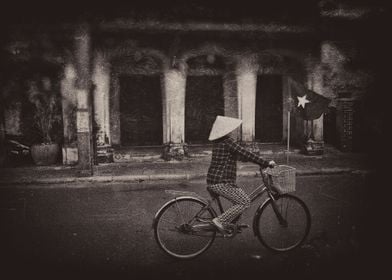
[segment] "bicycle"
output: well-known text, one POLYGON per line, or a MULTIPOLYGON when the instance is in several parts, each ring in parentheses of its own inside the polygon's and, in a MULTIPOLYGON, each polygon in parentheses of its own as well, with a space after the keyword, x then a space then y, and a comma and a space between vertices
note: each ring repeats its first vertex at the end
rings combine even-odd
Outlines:
MULTIPOLYGON (((212 244, 218 234, 226 238, 233 238, 245 228, 250 226, 238 223, 241 215, 227 225, 224 235, 210 221, 218 215, 215 210, 217 206, 220 213, 224 212, 220 197, 207 189, 212 199, 207 199, 193 192, 166 190, 167 193, 175 195, 175 198, 167 202, 157 211, 153 222, 154 236, 160 248, 170 256, 180 259, 190 259, 198 256, 207 250, 212 244)), ((253 218, 253 233, 265 247, 276 252, 283 252, 295 249, 303 244, 310 230, 311 220, 309 209, 300 198, 288 193, 295 190, 295 169, 288 166, 281 165, 274 168, 260 169, 262 181, 249 195, 252 204, 264 194, 268 195, 263 203, 258 206, 253 218)))

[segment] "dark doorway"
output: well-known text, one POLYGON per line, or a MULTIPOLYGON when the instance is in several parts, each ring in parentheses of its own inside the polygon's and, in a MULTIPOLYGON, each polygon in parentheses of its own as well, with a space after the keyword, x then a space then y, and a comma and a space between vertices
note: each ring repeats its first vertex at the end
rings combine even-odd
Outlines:
POLYGON ((160 76, 135 75, 120 77, 120 108, 121 144, 124 146, 141 146, 162 145, 162 105, 160 76))
POLYGON ((189 144, 199 144, 208 143, 208 136, 213 123, 217 115, 224 115, 223 84, 222 76, 187 76, 185 108, 185 141, 189 144))
POLYGON ((325 114, 324 113, 323 124, 324 140, 326 144, 329 144, 335 146, 336 148, 338 144, 337 133, 337 128, 336 123, 337 119, 336 118, 336 108, 330 106, 325 114))
POLYGON ((366 124, 366 116, 365 112, 366 104, 362 101, 358 100, 354 102, 353 115, 353 151, 356 152, 370 152, 370 150, 368 151, 365 149, 369 148, 368 141, 365 140, 369 139, 369 136, 372 135, 370 131, 368 126, 366 124))
POLYGON ((282 75, 259 75, 257 79, 256 98, 255 132, 255 140, 259 142, 269 143, 282 141, 283 117, 282 81, 282 75))

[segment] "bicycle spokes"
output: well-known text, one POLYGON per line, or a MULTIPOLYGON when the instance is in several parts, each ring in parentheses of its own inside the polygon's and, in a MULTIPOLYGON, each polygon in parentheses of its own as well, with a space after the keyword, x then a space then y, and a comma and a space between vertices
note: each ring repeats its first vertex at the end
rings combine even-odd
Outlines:
POLYGON ((210 222, 214 215, 211 209, 207 207, 207 204, 202 201, 195 198, 180 198, 174 200, 169 203, 161 210, 157 216, 154 231, 156 239, 161 248, 168 254, 177 258, 191 258, 205 251, 212 243, 215 237, 216 233, 210 222))
POLYGON ((305 204, 298 198, 294 196, 286 194, 278 197, 275 200, 271 198, 264 204, 255 217, 255 228, 256 234, 261 242, 268 248, 277 251, 285 251, 290 250, 300 245, 306 237, 310 228, 310 214, 305 204))
POLYGON ((185 221, 183 217, 182 216, 182 212, 178 204, 178 202, 179 201, 175 200, 175 204, 177 211, 177 213, 180 218, 181 219, 183 224, 185 224, 185 221))

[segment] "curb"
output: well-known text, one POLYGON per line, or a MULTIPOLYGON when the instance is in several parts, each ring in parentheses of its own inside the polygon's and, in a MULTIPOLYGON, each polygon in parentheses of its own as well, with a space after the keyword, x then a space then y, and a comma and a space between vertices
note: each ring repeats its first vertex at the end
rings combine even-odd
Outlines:
MULTIPOLYGON (((183 173, 181 174, 176 173, 172 174, 131 175, 105 176, 73 177, 53 178, 48 178, 24 180, 10 180, 0 181, 0 188, 12 185, 18 185, 26 188, 29 185, 51 185, 55 184, 60 188, 59 184, 81 183, 87 182, 108 183, 142 182, 149 181, 172 180, 187 180, 205 178, 206 174, 204 173, 183 173)), ((321 168, 319 169, 301 170, 297 170, 296 175, 299 177, 317 175, 332 175, 345 174, 366 175, 372 172, 371 170, 363 170, 348 168, 321 168)), ((237 171, 237 177, 256 177, 260 176, 258 171, 237 171)))

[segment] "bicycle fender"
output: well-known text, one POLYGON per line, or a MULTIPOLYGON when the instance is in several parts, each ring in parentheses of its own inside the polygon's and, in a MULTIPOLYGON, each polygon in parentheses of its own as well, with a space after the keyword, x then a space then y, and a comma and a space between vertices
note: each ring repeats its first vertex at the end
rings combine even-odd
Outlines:
MULTIPOLYGON (((167 205, 173 202, 178 200, 189 199, 193 199, 205 204, 208 204, 208 201, 205 200, 197 197, 191 196, 178 196, 180 197, 176 197, 168 201, 162 206, 161 207, 156 213, 153 220, 152 226, 154 229, 155 223, 156 225, 157 218, 159 215, 167 205)), ((212 209, 215 215, 216 216, 214 209, 212 209)))
POLYGON ((266 204, 272 199, 270 198, 269 198, 265 200, 257 209, 254 216, 253 221, 253 232, 255 236, 257 236, 256 227, 257 222, 259 215, 260 215, 263 208, 265 204, 266 204))

